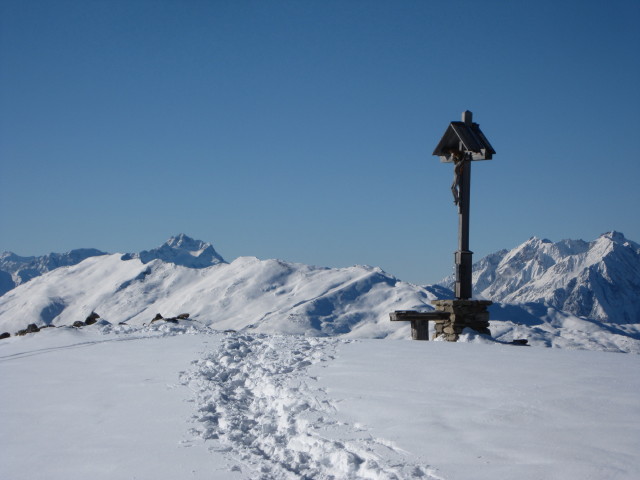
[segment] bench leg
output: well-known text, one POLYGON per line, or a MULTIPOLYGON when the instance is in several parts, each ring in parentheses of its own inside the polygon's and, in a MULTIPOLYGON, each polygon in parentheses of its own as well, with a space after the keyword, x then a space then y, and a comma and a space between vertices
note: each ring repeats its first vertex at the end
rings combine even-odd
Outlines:
POLYGON ((411 332, 413 340, 428 340, 428 321, 411 320, 411 332))

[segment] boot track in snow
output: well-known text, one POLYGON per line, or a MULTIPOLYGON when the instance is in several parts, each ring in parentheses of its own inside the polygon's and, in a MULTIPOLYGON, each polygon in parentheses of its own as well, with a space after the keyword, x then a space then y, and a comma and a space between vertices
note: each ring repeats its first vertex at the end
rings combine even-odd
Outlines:
POLYGON ((193 434, 202 439, 213 442, 229 458, 231 470, 263 480, 316 479, 438 479, 428 466, 411 462, 407 453, 393 446, 391 442, 371 437, 365 428, 350 423, 341 416, 325 391, 318 386, 316 378, 309 376, 308 367, 332 359, 341 340, 326 338, 235 333, 224 338, 218 348, 201 359, 193 362, 194 368, 182 375, 182 382, 194 391, 197 405, 193 434))

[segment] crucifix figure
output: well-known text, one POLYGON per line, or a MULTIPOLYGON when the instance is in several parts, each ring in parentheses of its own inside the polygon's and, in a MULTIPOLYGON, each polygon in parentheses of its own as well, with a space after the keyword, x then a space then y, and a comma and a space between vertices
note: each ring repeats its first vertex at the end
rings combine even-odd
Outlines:
POLYGON ((454 164, 454 177, 451 189, 453 196, 455 205, 460 206, 462 190, 462 180, 465 168, 465 164, 468 160, 464 154, 458 150, 451 150, 450 155, 454 164))

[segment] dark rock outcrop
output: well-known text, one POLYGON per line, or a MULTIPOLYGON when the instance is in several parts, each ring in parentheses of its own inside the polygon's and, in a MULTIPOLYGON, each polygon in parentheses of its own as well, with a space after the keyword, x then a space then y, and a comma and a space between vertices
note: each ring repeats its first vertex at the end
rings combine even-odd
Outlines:
POLYGON ((37 325, 32 323, 28 325, 26 329, 21 330, 16 333, 17 336, 23 336, 29 333, 36 333, 40 331, 40 329, 37 325))
POLYGON ((101 318, 100 315, 95 312, 93 312, 86 318, 85 323, 87 325, 91 325, 97 323, 98 319, 101 318))
POLYGON ((178 320, 185 320, 189 318, 190 314, 188 313, 182 313, 175 317, 164 318, 159 312, 150 323, 154 323, 154 322, 162 320, 163 321, 173 323, 178 323, 178 320))

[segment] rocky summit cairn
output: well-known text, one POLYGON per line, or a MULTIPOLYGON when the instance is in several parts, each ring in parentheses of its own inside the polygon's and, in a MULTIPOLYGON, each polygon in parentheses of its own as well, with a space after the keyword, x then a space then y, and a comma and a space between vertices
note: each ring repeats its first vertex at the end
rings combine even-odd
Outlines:
POLYGON ((489 334, 489 314, 487 307, 493 302, 472 300, 472 252, 469 248, 470 182, 472 161, 491 160, 495 151, 477 124, 472 121, 472 113, 466 110, 462 115, 462 121, 452 121, 432 154, 441 158, 441 163, 454 163, 454 177, 451 187, 454 202, 458 210, 458 249, 455 253, 455 299, 433 301, 436 312, 416 312, 412 311, 392 312, 391 321, 411 321, 412 329, 412 338, 418 340, 428 340, 428 321, 435 321, 435 337, 443 336, 447 341, 456 341, 466 327, 483 334, 489 334))

